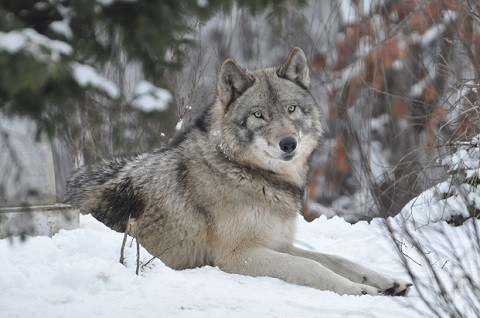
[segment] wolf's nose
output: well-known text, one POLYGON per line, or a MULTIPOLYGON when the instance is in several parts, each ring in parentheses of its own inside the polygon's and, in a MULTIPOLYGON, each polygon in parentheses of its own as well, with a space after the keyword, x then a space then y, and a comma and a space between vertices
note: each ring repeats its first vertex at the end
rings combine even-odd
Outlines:
POLYGON ((279 145, 282 151, 286 153, 290 153, 294 151, 296 149, 297 143, 295 139, 291 137, 288 137, 280 141, 279 145))

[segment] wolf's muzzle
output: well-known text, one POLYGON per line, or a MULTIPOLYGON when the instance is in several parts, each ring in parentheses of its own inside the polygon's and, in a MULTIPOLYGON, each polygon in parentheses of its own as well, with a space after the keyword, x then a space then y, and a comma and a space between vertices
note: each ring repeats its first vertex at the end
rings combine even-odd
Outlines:
POLYGON ((297 144, 296 140, 292 137, 288 137, 283 139, 282 139, 279 144, 281 150, 286 153, 290 153, 294 151, 296 148, 297 144))

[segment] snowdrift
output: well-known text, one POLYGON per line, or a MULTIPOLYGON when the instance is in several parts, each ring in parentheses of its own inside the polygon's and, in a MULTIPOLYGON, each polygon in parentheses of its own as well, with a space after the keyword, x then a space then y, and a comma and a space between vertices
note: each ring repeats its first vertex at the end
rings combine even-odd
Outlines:
MULTIPOLYGON (((61 231, 53 237, 30 237, 23 243, 19 238, 0 240, 0 311, 2 317, 206 317, 360 317, 424 317, 419 311, 426 310, 415 285, 408 297, 368 296, 340 296, 332 292, 320 291, 311 288, 291 285, 273 278, 255 278, 225 273, 214 267, 205 267, 191 270, 175 271, 167 267, 157 259, 150 261, 152 257, 145 249, 141 248, 141 262, 148 265, 142 267, 140 276, 135 275, 136 259, 136 246, 128 241, 126 252, 126 266, 119 264, 119 255, 123 234, 114 232, 88 215, 81 217, 81 227, 75 230, 61 231)), ((387 234, 382 219, 375 219, 370 223, 362 222, 352 225, 337 217, 330 219, 322 217, 308 224, 300 216, 296 244, 302 247, 343 256, 378 271, 409 280, 394 246, 394 242, 387 234)), ((430 235, 432 231, 437 231, 440 223, 445 224, 452 236, 463 237, 464 227, 452 227, 443 222, 437 222, 419 229, 419 238, 430 235)), ((406 245, 403 251, 413 259, 412 268, 420 279, 429 279, 421 265, 424 260, 406 245)), ((414 209, 410 208, 390 222, 404 224, 414 209)), ((458 246, 466 250, 465 242, 460 239, 458 246)), ((401 225, 394 225, 398 230, 396 235, 402 235, 401 225)), ((450 257, 444 253, 438 257, 450 257)), ((448 270, 448 262, 442 266, 448 270)))

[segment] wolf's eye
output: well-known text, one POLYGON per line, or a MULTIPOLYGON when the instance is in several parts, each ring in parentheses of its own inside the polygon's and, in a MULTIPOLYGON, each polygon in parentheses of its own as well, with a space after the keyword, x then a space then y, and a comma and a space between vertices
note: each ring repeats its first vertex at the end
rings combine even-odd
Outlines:
POLYGON ((293 113, 295 111, 296 107, 295 105, 290 105, 287 110, 288 110, 289 113, 293 113))
POLYGON ((262 112, 260 111, 256 111, 252 114, 257 118, 261 118, 259 119, 263 118, 262 112))

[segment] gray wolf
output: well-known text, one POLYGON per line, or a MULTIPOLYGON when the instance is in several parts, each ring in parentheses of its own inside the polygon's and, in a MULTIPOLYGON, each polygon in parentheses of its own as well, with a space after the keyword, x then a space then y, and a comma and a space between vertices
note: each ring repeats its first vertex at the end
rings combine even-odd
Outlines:
POLYGON ((402 280, 377 273, 338 256, 316 253, 293 246, 296 224, 312 155, 322 134, 320 109, 309 91, 309 71, 306 59, 302 49, 294 48, 280 67, 246 71, 230 58, 222 64, 218 77, 218 90, 216 102, 185 131, 177 136, 169 146, 155 151, 130 157, 105 160, 81 168, 68 180, 66 202, 78 207, 82 213, 89 213, 116 231, 124 232, 130 216, 138 222, 140 243, 152 254, 174 269, 193 268, 208 265, 217 266, 225 272, 254 276, 269 276, 291 283, 349 295, 377 294, 405 295, 411 285, 402 280))

